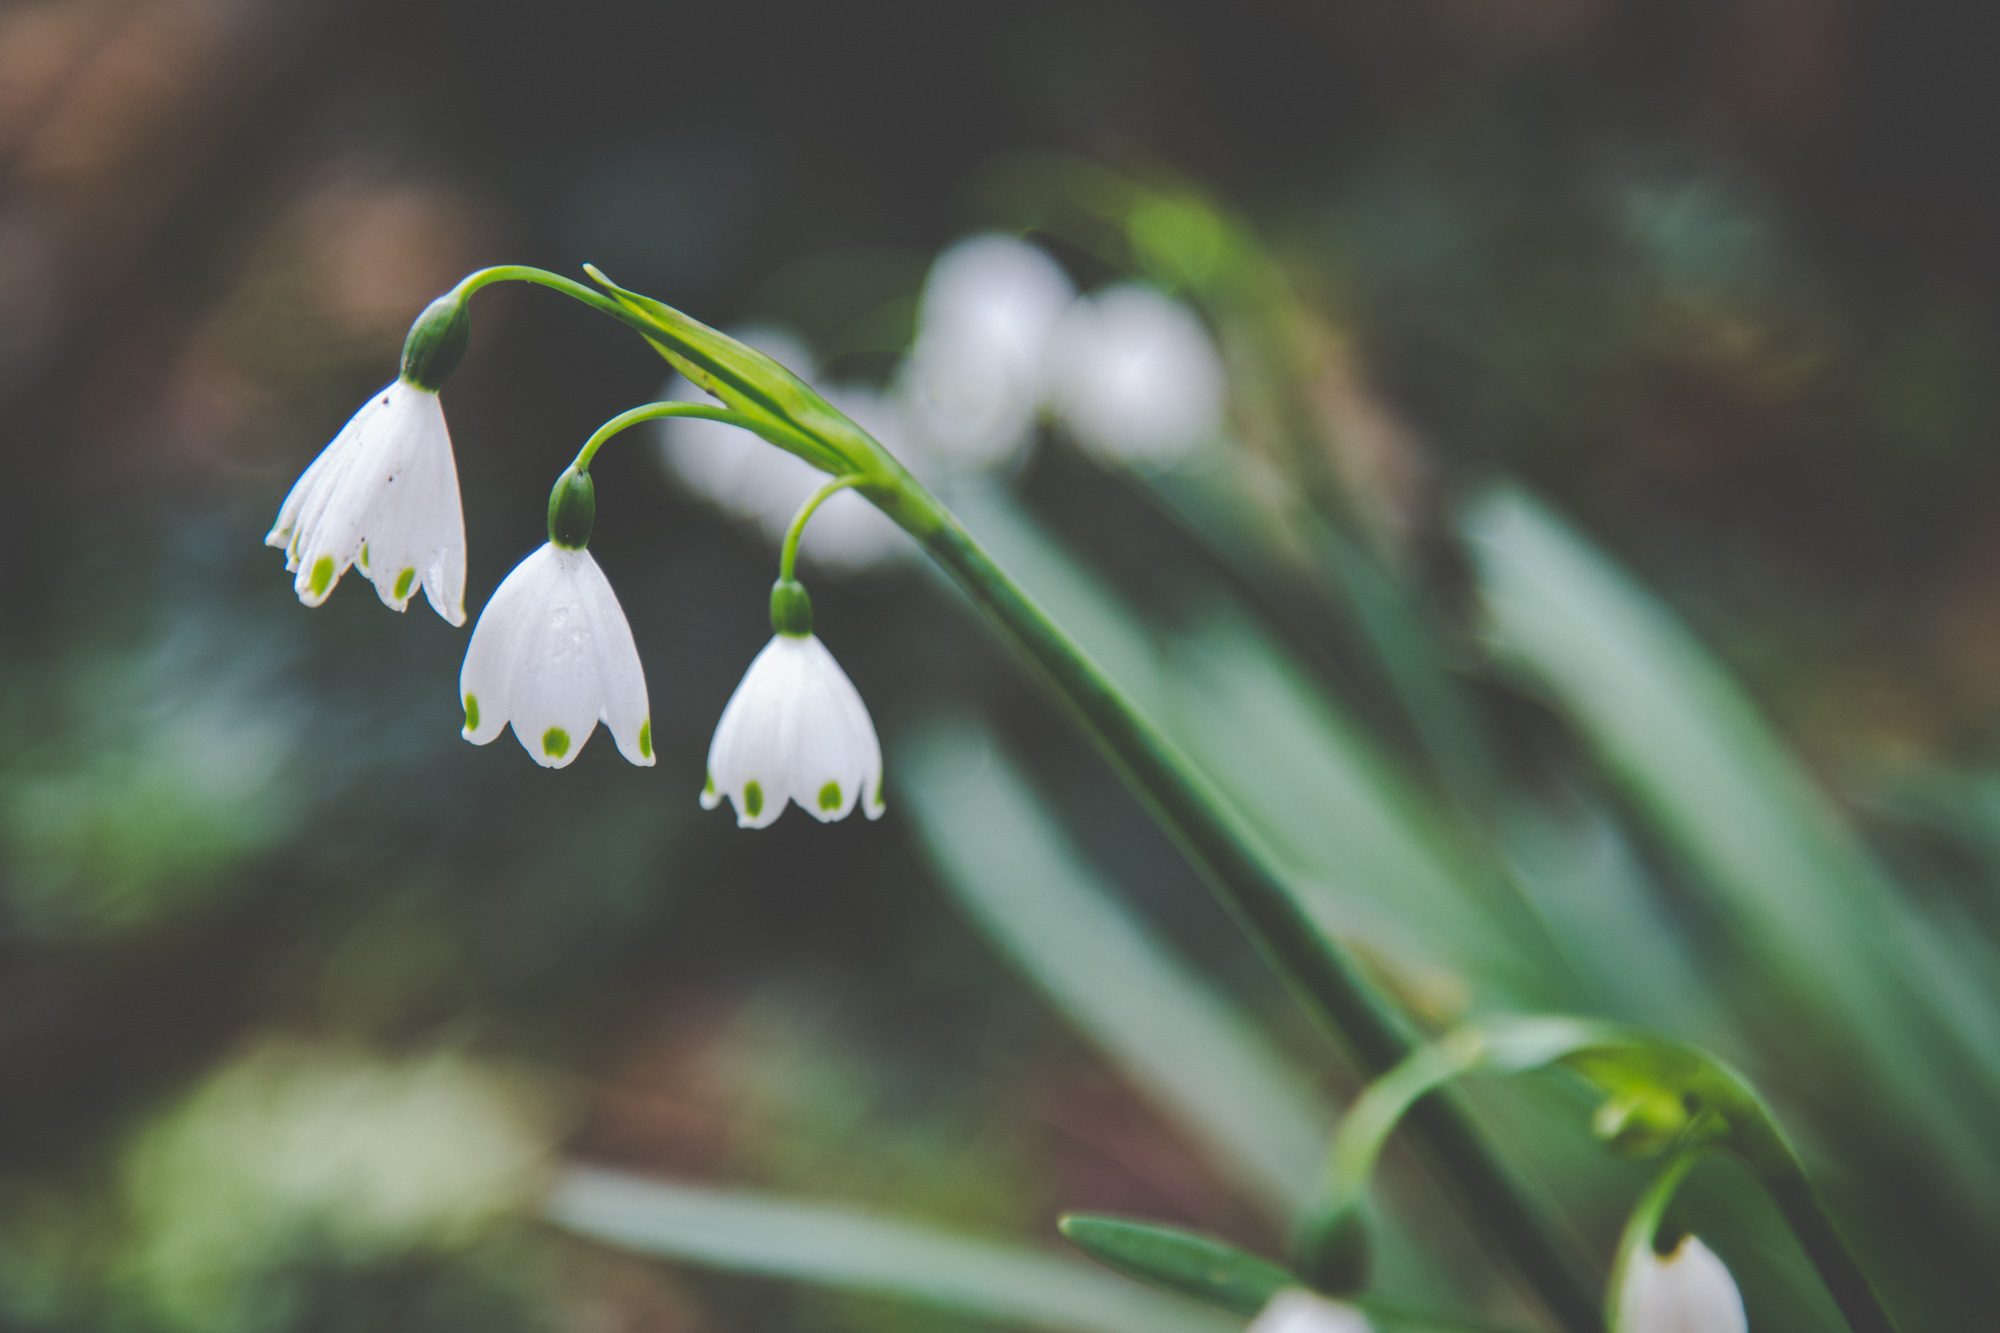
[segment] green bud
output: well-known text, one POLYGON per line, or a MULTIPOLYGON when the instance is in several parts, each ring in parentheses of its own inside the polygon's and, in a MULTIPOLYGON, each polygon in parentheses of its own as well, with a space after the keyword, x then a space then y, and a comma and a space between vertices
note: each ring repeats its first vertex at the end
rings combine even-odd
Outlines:
POLYGON ((1690 1119, 1689 1110, 1682 1098, 1669 1089, 1656 1087, 1630 1090, 1608 1098, 1599 1105, 1592 1118, 1591 1130, 1615 1154, 1630 1157, 1650 1156, 1667 1150, 1680 1138, 1690 1119))
POLYGON ((1369 1283, 1372 1246, 1359 1202, 1351 1201, 1313 1210, 1301 1220, 1293 1240, 1293 1269, 1312 1287, 1327 1295, 1350 1295, 1365 1290, 1369 1283))
POLYGON ((594 524, 595 510, 594 483, 587 472, 580 472, 572 467, 561 475, 551 493, 548 510, 549 541, 562 548, 578 550, 587 546, 594 524))
POLYGON ((436 299, 420 314, 408 333, 402 355, 400 378, 428 392, 437 392, 462 359, 469 344, 469 314, 466 302, 452 293, 436 299))
POLYGON ((770 601, 770 615, 773 632, 794 637, 804 637, 811 634, 813 627, 811 601, 802 584, 792 580, 781 579, 773 585, 770 601))

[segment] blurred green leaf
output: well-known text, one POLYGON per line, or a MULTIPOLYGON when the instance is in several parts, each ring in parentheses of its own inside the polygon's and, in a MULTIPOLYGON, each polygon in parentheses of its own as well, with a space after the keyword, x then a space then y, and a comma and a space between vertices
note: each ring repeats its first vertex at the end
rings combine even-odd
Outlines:
POLYGON ((1122 1218, 1071 1213, 1058 1220, 1062 1236, 1102 1264, 1136 1279, 1242 1315, 1255 1315, 1278 1290, 1299 1283, 1287 1269, 1244 1252, 1218 1240, 1169 1227, 1122 1218))
POLYGON ((579 1168, 566 1172, 543 1206, 549 1220, 578 1233, 653 1256, 912 1300, 1008 1322, 1070 1333, 1226 1333, 1240 1322, 1167 1298, 1078 1262, 1027 1249, 980 1240, 840 1206, 730 1190, 646 1181, 607 1171, 579 1168))
POLYGON ((1921 1109, 1931 1149, 1950 1158, 1952 1179, 1987 1198, 1999 1177, 1990 1128, 1998 1066, 1980 1058, 1978 1033, 1991 1023, 1991 992, 1958 981, 1953 957, 1929 945, 1930 933, 1726 673, 1667 611, 1545 508, 1517 489, 1501 487, 1479 496, 1461 515, 1497 646, 1503 657, 1551 690, 1674 846, 1703 876, 1741 945, 1790 992, 1822 1011, 1824 1030, 1838 1046, 1858 1041, 1877 1068, 1841 1067, 1823 1094, 1855 1101, 1885 1098, 1921 1109), (1959 1001, 1983 993, 1983 1013, 1942 1010, 1931 997, 1944 989, 1959 1001))
POLYGON ((1183 964, 1098 881, 1016 772, 980 732, 941 725, 922 734, 896 764, 903 800, 951 890, 987 931, 1109 1056, 1201 1145, 1285 1219, 1308 1198, 1315 1167, 1334 1117, 1244 1018, 1183 964))

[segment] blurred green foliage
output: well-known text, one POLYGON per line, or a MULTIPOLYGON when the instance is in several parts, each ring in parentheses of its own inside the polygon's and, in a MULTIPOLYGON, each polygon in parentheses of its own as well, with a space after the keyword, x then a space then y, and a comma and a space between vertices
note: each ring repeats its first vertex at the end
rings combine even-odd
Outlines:
MULTIPOLYGON (((889 820, 743 833, 694 809, 707 731, 765 631, 766 550, 672 491, 642 445, 606 449, 595 548, 620 591, 653 685, 659 768, 641 774, 598 745, 559 775, 454 737, 460 635, 350 589, 307 614, 259 540, 288 482, 390 368, 409 317, 478 263, 589 261, 710 321, 785 321, 843 378, 882 381, 907 343, 929 258, 968 229, 1025 228, 1085 286, 1138 277, 1195 302, 1231 366, 1231 447, 1157 476, 1101 469, 1052 428, 1015 476, 950 497, 970 526, 1199 762, 1370 976, 1427 1029, 1493 1010, 1559 1010, 1657 1026, 1735 1060, 1776 1104, 1908 1330, 1974 1328, 1992 1307, 2000 1056, 1999 546, 1994 543, 1994 92, 1964 6, 1369 5, 1214 13, 1186 5, 693 9, 594 2, 556 17, 529 6, 22 2, 0 13, 0 551, 14 575, 0 594, 0 1326, 9 1329, 935 1328, 963 1326, 936 1307, 766 1280, 826 1273, 768 1252, 696 1256, 754 1281, 585 1244, 535 1219, 539 1186, 579 1162, 677 1183, 685 1230, 713 1237, 700 1189, 774 1191, 1043 1248, 1064 1208, 1159 1216, 1276 1255, 1294 1206, 1285 1173, 1356 1086, 1134 802, 952 596, 911 570, 814 588, 821 628, 877 715, 892 781, 889 820), (672 72, 627 76, 604 53, 645 52, 672 72)), ((660 363, 619 331, 538 293, 491 294, 447 399, 462 466, 475 605, 538 540, 548 481, 595 424, 658 391, 660 363)), ((1406 1302, 1527 1328, 1538 1318, 1415 1158, 1392 1151, 1381 1176, 1381 1287, 1406 1302)), ((1641 1176, 1590 1142, 1583 1091, 1557 1079, 1474 1089, 1513 1157, 1603 1263, 1641 1176)), ((1695 1175, 1683 1209, 1742 1282, 1754 1328, 1839 1327, 1768 1201, 1722 1166, 1695 1175)), ((1142 1296, 1062 1267, 1086 1303, 1142 1313, 1142 1296)))

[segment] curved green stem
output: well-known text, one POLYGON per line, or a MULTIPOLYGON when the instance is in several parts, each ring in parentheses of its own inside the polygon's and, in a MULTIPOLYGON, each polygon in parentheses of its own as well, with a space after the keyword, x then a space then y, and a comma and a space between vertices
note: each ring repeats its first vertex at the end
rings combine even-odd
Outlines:
POLYGON ((807 522, 820 505, 838 491, 860 484, 864 478, 851 474, 835 478, 818 488, 802 505, 791 522, 783 541, 781 549, 779 578, 781 582, 793 582, 797 551, 807 522))
MULTIPOLYGON (((934 500, 919 491, 932 523, 905 522, 900 509, 891 510, 1044 677, 1283 978, 1371 1076, 1389 1072, 1417 1047, 1408 1030, 1358 978, 1349 963, 1305 912, 1283 878, 1228 812, 1226 802, 1185 756, 934 500)), ((1446 1090, 1423 1098, 1411 1111, 1412 1124, 1496 1245, 1510 1257, 1564 1327, 1582 1333, 1601 1328, 1597 1295, 1556 1240, 1551 1225, 1477 1131, 1461 1098, 1446 1090)))
POLYGON ((749 429, 754 429, 748 419, 741 414, 727 408, 681 401, 663 401, 643 405, 619 414, 603 424, 588 438, 571 466, 576 472, 586 472, 598 449, 609 439, 634 425, 647 420, 674 417, 696 418, 716 421, 749 429))
MULTIPOLYGON (((1418 1044, 1400 1018, 1361 981, 1344 955, 1307 914, 1283 876, 1231 813, 1223 797, 1166 736, 980 547, 956 520, 882 446, 777 362, 653 299, 622 289, 587 267, 619 309, 605 311, 636 327, 677 369, 747 418, 759 434, 855 486, 923 545, 1044 678, 1304 1004, 1372 1077, 1394 1069, 1418 1044)), ((1411 1110, 1411 1123, 1496 1247, 1508 1254, 1560 1323, 1571 1333, 1598 1333, 1601 1323, 1596 1289, 1576 1269, 1545 1216, 1480 1135, 1460 1097, 1447 1089, 1424 1098, 1411 1110)), ((487 270, 489 282, 515 276, 578 295, 567 282, 536 270, 487 270)), ((606 309, 594 292, 587 304, 606 309)))
POLYGON ((452 291, 461 299, 467 299, 486 286, 505 281, 529 282, 551 288, 635 328, 643 334, 651 332, 649 328, 616 301, 588 286, 542 269, 524 265, 502 265, 479 270, 462 279, 452 291))

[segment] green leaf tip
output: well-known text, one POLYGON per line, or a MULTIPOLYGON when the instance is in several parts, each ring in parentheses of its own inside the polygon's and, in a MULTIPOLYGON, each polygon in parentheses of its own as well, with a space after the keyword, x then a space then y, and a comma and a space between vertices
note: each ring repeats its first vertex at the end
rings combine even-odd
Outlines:
POLYGON ((1242 1315, 1255 1315, 1281 1288, 1302 1285, 1286 1268, 1239 1250, 1220 1240, 1158 1224, 1095 1214, 1064 1214, 1057 1227, 1065 1239, 1104 1266, 1146 1284, 1242 1315))

